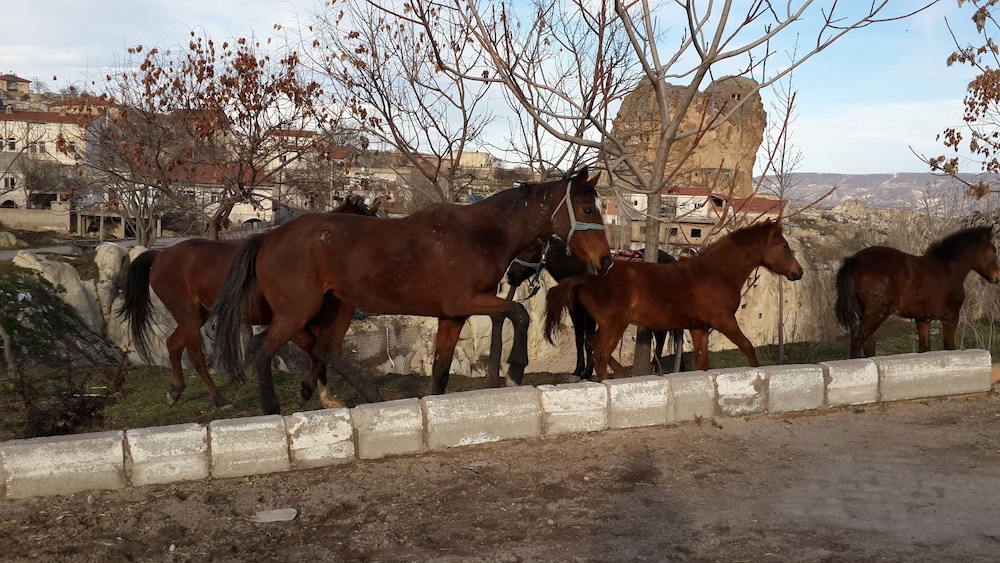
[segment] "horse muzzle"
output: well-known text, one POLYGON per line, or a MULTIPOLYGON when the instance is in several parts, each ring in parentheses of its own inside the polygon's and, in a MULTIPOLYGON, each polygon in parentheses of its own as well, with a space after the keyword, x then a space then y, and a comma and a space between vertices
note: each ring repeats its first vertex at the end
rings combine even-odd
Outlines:
POLYGON ((801 268, 796 271, 786 274, 786 278, 790 281, 795 281, 800 280, 803 276, 803 271, 801 268))
POLYGON ((603 276, 606 275, 612 266, 614 261, 610 256, 605 256, 601 258, 599 265, 592 262, 589 265, 589 269, 591 273, 603 276))

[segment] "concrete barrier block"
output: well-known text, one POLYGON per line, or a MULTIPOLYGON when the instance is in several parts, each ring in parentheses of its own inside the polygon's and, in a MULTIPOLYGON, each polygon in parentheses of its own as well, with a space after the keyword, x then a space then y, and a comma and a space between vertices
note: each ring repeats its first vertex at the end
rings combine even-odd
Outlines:
POLYGON ((707 372, 701 371, 685 372, 663 376, 670 380, 670 400, 668 410, 668 423, 691 421, 701 418, 711 418, 715 416, 717 407, 713 377, 707 372))
POLYGON ((827 386, 827 405, 833 407, 874 403, 879 400, 878 368, 873 360, 865 358, 825 362, 818 363, 826 372, 827 386))
POLYGON ((764 409, 764 402, 763 397, 766 387, 766 375, 761 368, 736 368, 708 370, 715 380, 719 411, 722 416, 737 417, 762 413, 764 409))
POLYGON ((607 387, 596 382, 585 381, 577 383, 558 385, 539 385, 541 405, 543 416, 543 432, 547 435, 556 435, 574 433, 592 432, 606 429, 608 424, 608 394, 607 387))
POLYGON ((984 350, 968 350, 966 351, 944 351, 896 355, 873 358, 878 367, 881 401, 891 401, 949 395, 955 395, 991 391, 991 358, 989 352, 984 350))
POLYGON ((424 419, 420 399, 412 398, 376 403, 359 405, 352 410, 352 420, 357 436, 357 455, 359 459, 376 459, 393 455, 404 455, 418 453, 424 450, 424 419))
POLYGON ((355 450, 353 429, 349 408, 319 410, 295 413, 285 417, 285 425, 289 447, 290 460, 294 469, 305 469, 347 463, 354 460, 355 450))
POLYGON ((226 478, 286 471, 290 470, 290 464, 284 419, 280 414, 253 417, 212 421, 209 426, 211 461, 211 475, 216 478, 226 478))
POLYGON ((823 407, 825 385, 824 372, 822 367, 815 365, 799 365, 791 364, 785 365, 764 367, 767 383, 767 411, 773 413, 801 411, 823 407))
POLYGON ((425 408, 427 428, 427 446, 432 449, 438 449, 515 439, 531 438, 541 436, 541 412, 540 392, 534 387, 524 386, 509 388, 483 390, 425 397, 421 399, 425 408))
POLYGON ((608 428, 628 428, 666 424, 668 420, 669 387, 669 379, 651 375, 618 379, 610 379, 603 382, 608 388, 609 403, 608 428))
POLYGON ((127 430, 125 434, 126 444, 126 467, 132 486, 139 486, 205 479, 209 476, 208 428, 202 425, 192 423, 167 426, 135 429, 127 430))
POLYGON ((0 444, 0 456, 4 469, 7 498, 24 498, 36 496, 63 495, 90 490, 110 490, 121 489, 127 486, 124 462, 124 431, 110 431, 88 434, 50 437, 8 441, 0 444))

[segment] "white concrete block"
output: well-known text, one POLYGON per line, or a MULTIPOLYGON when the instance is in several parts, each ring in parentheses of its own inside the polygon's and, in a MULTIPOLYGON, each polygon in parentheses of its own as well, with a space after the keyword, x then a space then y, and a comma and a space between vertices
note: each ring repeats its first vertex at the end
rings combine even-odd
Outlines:
POLYGON ((349 408, 327 409, 295 413, 285 417, 285 426, 288 439, 290 460, 294 469, 305 469, 347 463, 354 460, 355 451, 353 429, 349 408))
POLYGON ((822 362, 818 364, 826 371, 827 385, 827 405, 834 407, 873 403, 878 401, 878 368, 874 361, 869 358, 822 362))
POLYGON ((737 417, 762 413, 764 409, 763 394, 766 384, 766 375, 761 368, 748 367, 708 370, 715 380, 719 411, 722 416, 737 417))
POLYGON ((424 421, 421 400, 413 398, 385 402, 359 405, 352 410, 352 423, 356 431, 357 439, 357 450, 356 454, 359 459, 376 459, 392 455, 402 455, 418 453, 424 450, 424 421))
POLYGON ((609 428, 627 428, 667 424, 668 418, 668 409, 670 380, 664 377, 651 375, 607 380, 602 383, 608 387, 609 401, 609 428))
POLYGON ((682 422, 713 418, 716 414, 717 405, 714 380, 711 374, 705 371, 696 371, 692 372, 684 372, 663 376, 670 380, 670 399, 668 411, 668 422, 682 422))
POLYGON ((879 370, 881 400, 888 401, 983 392, 991 391, 991 373, 992 367, 990 353, 984 350, 968 350, 966 351, 946 351, 906 354, 873 358, 879 370))
POLYGON ((543 416, 543 431, 545 435, 556 435, 574 433, 592 432, 606 429, 608 425, 608 394, 607 387, 595 382, 583 381, 578 383, 558 385, 542 385, 538 387, 541 394, 541 405, 543 416))
POLYGON ((279 414, 245 418, 218 420, 212 421, 209 426, 211 461, 211 475, 216 478, 224 478, 289 471, 290 464, 284 418, 279 414))
POLYGON ((88 434, 14 440, 0 443, 0 456, 4 469, 7 498, 23 498, 37 496, 61 495, 90 490, 114 490, 127 486, 124 463, 124 431, 110 431, 88 434))
POLYGON ((430 449, 439 449, 515 439, 540 437, 542 412, 539 391, 533 386, 482 390, 424 397, 422 401, 426 412, 427 444, 430 449))
POLYGON ((763 368, 766 375, 768 388, 767 399, 767 411, 773 413, 801 411, 823 407, 825 384, 823 367, 815 365, 791 365, 769 366, 763 368))
POLYGON ((126 462, 127 471, 130 476, 130 483, 134 486, 139 486, 205 479, 209 474, 208 429, 202 425, 191 423, 167 426, 135 429, 127 430, 125 434, 127 455, 126 462))

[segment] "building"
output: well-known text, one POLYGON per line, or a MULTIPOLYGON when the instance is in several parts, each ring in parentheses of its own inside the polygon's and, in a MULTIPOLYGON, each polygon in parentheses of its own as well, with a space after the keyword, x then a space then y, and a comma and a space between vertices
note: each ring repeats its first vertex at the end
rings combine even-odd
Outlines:
MULTIPOLYGON (((680 187, 664 191, 659 238, 661 248, 676 256, 695 253, 721 230, 729 231, 763 219, 779 217, 787 202, 762 195, 741 198, 715 192, 707 187, 680 187)), ((620 248, 633 250, 645 247, 647 195, 638 193, 626 193, 619 199, 609 201, 605 215, 607 224, 618 227, 609 236, 613 245, 620 248)))

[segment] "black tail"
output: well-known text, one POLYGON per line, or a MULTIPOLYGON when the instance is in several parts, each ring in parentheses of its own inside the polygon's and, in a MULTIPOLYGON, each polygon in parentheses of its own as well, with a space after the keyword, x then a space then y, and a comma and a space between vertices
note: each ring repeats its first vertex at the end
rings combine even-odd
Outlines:
POLYGON ((215 340, 216 352, 222 369, 232 374, 234 379, 241 383, 245 381, 243 351, 241 345, 240 330, 255 291, 256 281, 256 257, 264 238, 264 233, 249 237, 235 257, 222 284, 212 312, 217 317, 215 340))
POLYGON ((564 309, 572 308, 577 285, 583 281, 584 276, 574 276, 563 281, 554 286, 549 289, 546 298, 546 314, 544 326, 544 335, 547 341, 551 343, 561 321, 564 309))
POLYGON ((835 307, 836 318, 839 324, 846 329, 852 331, 860 324, 861 314, 861 305, 855 290, 855 283, 857 271, 857 262, 848 257, 837 272, 836 281, 837 297, 835 307))
POLYGON ((131 340, 140 356, 148 363, 152 363, 150 351, 150 330, 151 306, 149 280, 150 272, 159 250, 147 250, 141 254, 128 266, 123 283, 123 301, 116 312, 117 316, 126 320, 130 327, 131 340))

